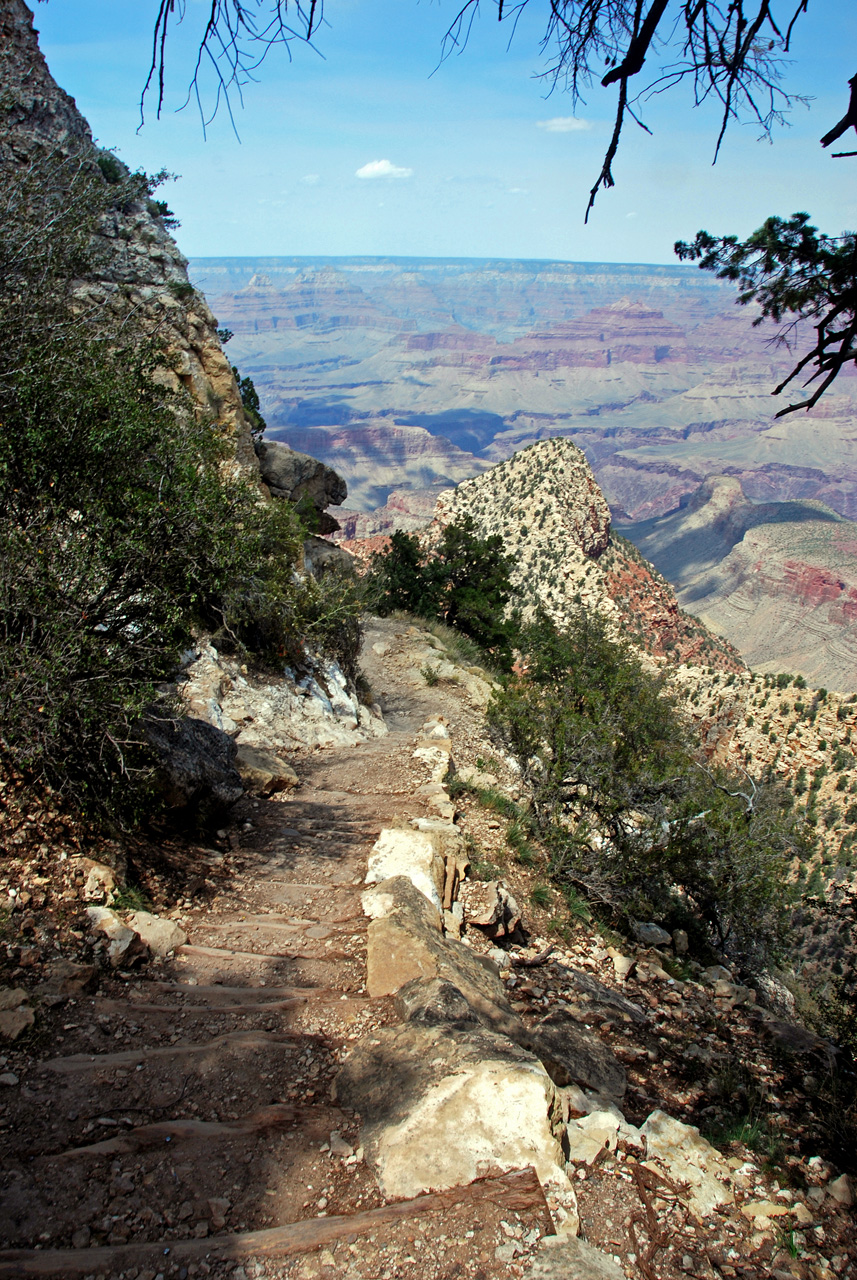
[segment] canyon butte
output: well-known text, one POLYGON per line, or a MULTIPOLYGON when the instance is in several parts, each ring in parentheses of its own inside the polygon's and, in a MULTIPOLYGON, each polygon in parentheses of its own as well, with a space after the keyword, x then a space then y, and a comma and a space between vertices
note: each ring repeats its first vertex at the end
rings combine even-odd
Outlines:
POLYGON ((692 267, 550 262, 374 258, 194 259, 189 271, 232 336, 228 353, 258 387, 269 436, 321 459, 346 479, 350 498, 338 517, 346 540, 423 527, 431 520, 439 493, 546 437, 567 436, 585 453, 617 526, 675 587, 682 607, 731 641, 754 669, 798 671, 813 682, 845 691, 857 686, 855 519, 857 511, 854 380, 843 376, 812 412, 774 419, 785 402, 770 393, 791 362, 767 326, 753 327, 753 310, 737 307, 733 290, 692 267))

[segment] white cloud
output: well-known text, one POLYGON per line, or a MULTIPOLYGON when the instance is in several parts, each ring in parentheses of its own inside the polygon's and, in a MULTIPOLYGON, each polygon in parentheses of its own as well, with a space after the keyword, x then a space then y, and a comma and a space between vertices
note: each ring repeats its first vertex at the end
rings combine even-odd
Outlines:
POLYGON ((396 178, 410 178, 413 174, 413 169, 411 168, 397 166, 387 159, 382 159, 369 162, 356 171, 355 176, 361 179, 396 178))
POLYGON ((537 127, 551 133, 567 133, 585 131, 590 129, 591 125, 588 121, 574 117, 554 117, 549 119, 537 121, 537 127))
POLYGON ((300 180, 303 184, 310 185, 317 185, 320 181, 320 175, 316 173, 311 173, 303 176, 300 180))

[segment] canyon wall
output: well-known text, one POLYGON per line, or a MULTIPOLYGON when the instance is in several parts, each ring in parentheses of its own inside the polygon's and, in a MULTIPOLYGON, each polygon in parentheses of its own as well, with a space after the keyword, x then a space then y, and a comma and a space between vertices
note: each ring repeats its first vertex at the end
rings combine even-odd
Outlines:
POLYGON ((809 549, 804 524, 857 519, 857 381, 843 376, 812 413, 773 418, 781 402, 770 393, 791 362, 747 308, 735 307, 733 290, 689 266, 373 259, 305 259, 203 260, 192 263, 192 275, 211 292, 222 320, 235 330, 232 349, 259 389, 271 437, 315 454, 347 477, 351 496, 341 522, 345 540, 416 528, 428 515, 440 487, 457 483, 541 440, 568 438, 583 450, 619 528, 678 589, 681 605, 730 638, 755 667, 793 669, 834 688, 857 687, 857 653, 845 604, 810 600, 801 583, 839 576, 846 599, 852 570, 838 540, 822 528, 809 549))
MULTIPOLYGON (((118 326, 124 317, 134 315, 135 323, 165 344, 169 359, 165 375, 177 386, 184 386, 229 439, 237 465, 254 477, 258 472, 249 429, 234 378, 216 333, 216 322, 203 296, 188 282, 187 263, 151 201, 140 199, 105 216, 99 229, 98 275, 78 282, 79 297, 114 314, 118 326)), ((101 153, 93 142, 90 129, 71 97, 55 84, 39 48, 32 14, 22 0, 7 0, 0 10, 0 82, 4 86, 0 122, 0 162, 25 170, 37 155, 79 156, 91 169, 94 180, 106 181, 96 163, 101 153)))
MULTIPOLYGON (((846 517, 857 518, 857 381, 844 376, 813 412, 774 421, 780 402, 770 391, 789 365, 788 352, 770 344, 770 327, 753 328, 753 310, 735 306, 733 290, 691 266, 374 259, 280 259, 195 260, 191 275, 209 294, 222 321, 236 332, 231 350, 257 383, 273 437, 291 442, 294 433, 312 427, 356 429, 364 423, 420 427, 441 438, 481 461, 497 461, 543 437, 567 435, 584 450, 617 518, 635 523, 672 512, 712 474, 732 475, 752 501, 819 500, 846 517)), ((380 451, 375 458, 379 475, 371 505, 383 505, 390 488, 426 486, 397 460, 397 479, 380 483, 380 471, 389 464, 380 451)), ((455 480, 438 459, 435 482, 455 480)))

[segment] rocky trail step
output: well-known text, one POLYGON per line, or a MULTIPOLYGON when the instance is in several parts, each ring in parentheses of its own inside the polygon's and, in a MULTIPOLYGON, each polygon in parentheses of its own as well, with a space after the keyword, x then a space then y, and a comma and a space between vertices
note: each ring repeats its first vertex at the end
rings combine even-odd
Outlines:
POLYGON ((345 1122, 342 1110, 331 1107, 298 1108, 287 1104, 275 1104, 233 1121, 172 1120, 139 1126, 117 1136, 57 1153, 49 1158, 61 1160, 87 1155, 91 1156, 126 1154, 162 1146, 167 1141, 174 1145, 197 1141, 223 1141, 291 1127, 299 1123, 316 1131, 318 1136, 345 1122))
MULTIPOLYGON (((415 700, 409 729, 357 747, 312 753, 299 763, 302 787, 290 794, 244 803, 230 834, 231 852, 206 856, 215 891, 211 905, 186 911, 182 924, 189 939, 157 966, 113 980, 96 996, 79 995, 64 1006, 58 1027, 67 1052, 45 1056, 23 1086, 15 1116, 4 1134, 12 1178, 2 1204, 5 1241, 30 1248, 0 1255, 0 1275, 119 1275, 150 1262, 167 1276, 179 1276, 181 1264, 219 1275, 224 1257, 290 1256, 337 1237, 337 1213, 349 1240, 404 1215, 399 1205, 385 1209, 376 1182, 357 1150, 358 1131, 354 1117, 332 1104, 329 1092, 340 1061, 353 1043, 394 1017, 391 1001, 364 995, 366 923, 360 900, 369 852, 383 825, 429 814, 413 783, 424 777, 411 761, 415 733, 426 710, 415 700)), ((441 1203, 425 1199, 406 1215, 438 1212, 441 1203)))
MULTIPOLYGON (((772 1233, 793 1223, 775 1183, 752 1164, 717 1161, 717 1180, 735 1199, 698 1227, 673 1165, 702 1141, 696 1131, 665 1115, 657 1124, 678 1136, 660 1164, 639 1165, 639 1126, 657 1107, 688 1116, 693 1095, 666 1075, 688 1046, 701 1054, 722 1032, 723 1010, 697 984, 672 981, 652 958, 629 959, 621 977, 597 936, 570 946, 536 939, 499 980, 485 936, 468 956, 430 925, 414 1009, 366 963, 371 941, 385 926, 382 916, 365 917, 394 885, 366 893, 367 862, 380 836, 438 828, 436 782, 426 786, 426 760, 415 761, 431 717, 443 713, 472 761, 489 754, 480 717, 455 686, 427 688, 408 650, 408 632, 391 619, 368 636, 368 679, 395 706, 394 733, 366 744, 309 751, 294 762, 302 784, 291 792, 241 801, 220 848, 199 853, 201 894, 190 893, 170 912, 188 940, 141 969, 103 970, 98 994, 82 990, 43 1006, 28 1068, 15 1085, 15 1105, 0 1114, 0 1278, 32 1275, 107 1280, 547 1280, 679 1280, 687 1274, 710 1280, 828 1280, 849 1275, 841 1219, 813 1200, 823 1230, 840 1232, 824 1267, 791 1266, 772 1233), (539 1240, 556 1227, 534 1169, 484 1177, 498 1149, 493 1138, 508 1121, 518 1165, 535 1165, 554 1206, 546 1154, 556 1135, 545 1130, 545 1106, 577 1035, 576 1083, 562 1088, 562 1132, 578 1143, 574 1184, 581 1223, 597 1250, 572 1239, 545 1252, 539 1240), (465 1184, 439 1194, 415 1195, 402 1187, 468 1161, 465 1184), (582 1068, 613 1088, 629 1087, 620 1114, 606 1095, 583 1096, 582 1068), (517 1123, 510 1087, 514 1080, 536 1105, 530 1127, 517 1123), (464 1010, 448 1009, 451 951, 468 995, 464 1010), (463 1080, 471 1080, 443 1132, 431 1126, 463 1080), (746 1266, 741 1252, 764 1238, 771 1246, 746 1266), (562 1034, 566 1049, 553 1056, 549 1036, 562 1034)), ((490 857, 499 856, 504 831, 494 814, 463 805, 458 828, 490 857)))
POLYGON ((164 1267, 166 1257, 178 1273, 180 1265, 197 1258, 240 1260, 244 1259, 283 1258, 306 1253, 345 1238, 352 1246, 359 1236, 430 1215, 452 1228, 456 1209, 464 1208, 472 1213, 489 1206, 508 1215, 532 1215, 545 1226, 551 1221, 538 1180, 531 1169, 482 1180, 469 1185, 354 1214, 299 1221, 268 1230, 209 1238, 177 1239, 164 1248, 162 1243, 138 1243, 88 1249, 85 1256, 73 1250, 42 1251, 16 1250, 0 1252, 0 1279, 15 1280, 26 1276, 49 1277, 83 1276, 89 1266, 103 1274, 127 1274, 127 1269, 138 1264, 164 1267))

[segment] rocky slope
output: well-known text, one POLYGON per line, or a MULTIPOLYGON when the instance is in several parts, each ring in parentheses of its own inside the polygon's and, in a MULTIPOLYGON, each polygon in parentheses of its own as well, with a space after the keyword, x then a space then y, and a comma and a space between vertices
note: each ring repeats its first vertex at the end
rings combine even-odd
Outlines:
POLYGON ((762 671, 791 670, 801 673, 813 684, 849 691, 857 687, 857 529, 852 523, 806 522, 795 524, 762 525, 748 532, 717 567, 684 593, 686 607, 708 625, 729 636, 750 665, 762 671))
POLYGON ((528 447, 479 477, 464 482, 438 499, 436 522, 446 524, 465 514, 472 516, 482 536, 499 535, 515 561, 511 577, 517 593, 515 602, 529 612, 539 602, 558 622, 577 606, 599 609, 649 653, 732 671, 744 666, 732 648, 681 609, 671 588, 628 542, 612 533, 609 509, 583 453, 569 440, 557 437, 528 447))
POLYGON ((842 975, 844 959, 843 941, 849 937, 857 920, 857 697, 809 688, 801 677, 740 672, 727 675, 687 666, 678 668, 676 682, 688 714, 711 757, 760 778, 768 774, 783 781, 793 793, 819 843, 820 851, 807 869, 793 868, 800 881, 812 879, 816 908, 809 908, 795 927, 802 933, 802 962, 809 974, 842 975))
MULTIPOLYGON (((100 233, 106 251, 99 256, 105 265, 98 277, 80 282, 79 293, 89 302, 112 312, 120 324, 123 316, 133 315, 150 334, 163 340, 171 358, 163 376, 190 391, 204 412, 212 417, 230 440, 238 464, 252 475, 258 474, 250 434, 234 377, 216 333, 216 322, 202 295, 194 290, 188 281, 187 262, 149 202, 143 200, 115 213, 103 223, 100 233)), ((25 166, 30 156, 41 150, 80 155, 91 160, 94 174, 97 151, 88 125, 69 96, 54 81, 39 49, 31 12, 21 0, 8 0, 0 11, 0 82, 3 92, 3 120, 0 135, 0 154, 4 163, 25 166)))
POLYGON ((370 743, 298 752, 299 786, 242 801, 211 845, 167 844, 160 877, 144 882, 154 912, 128 911, 119 874, 86 858, 67 833, 52 833, 68 856, 9 857, 2 871, 13 925, 0 959, 2 1002, 0 1276, 256 1276, 275 1280, 477 1280, 643 1280, 740 1275, 747 1280, 848 1280, 857 1270, 852 1224, 853 1188, 819 1083, 831 1048, 721 966, 706 968, 664 934, 657 945, 622 942, 571 916, 561 896, 543 884, 544 854, 518 863, 496 804, 520 801, 519 781, 487 741, 475 676, 431 633, 390 620, 370 625, 364 662, 382 701, 390 733, 370 743), (452 806, 441 780, 453 760, 466 790, 452 806), (428 655, 448 672, 430 689, 420 673, 428 655))
POLYGON ((738 479, 713 476, 674 513, 647 522, 619 525, 674 586, 681 604, 713 629, 729 638, 752 668, 763 671, 789 670, 804 675, 811 683, 848 691, 857 688, 857 633, 854 616, 857 581, 857 527, 822 504, 801 500, 779 503, 748 501, 738 479))

